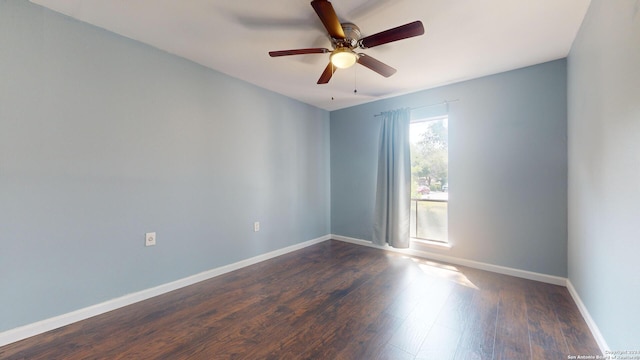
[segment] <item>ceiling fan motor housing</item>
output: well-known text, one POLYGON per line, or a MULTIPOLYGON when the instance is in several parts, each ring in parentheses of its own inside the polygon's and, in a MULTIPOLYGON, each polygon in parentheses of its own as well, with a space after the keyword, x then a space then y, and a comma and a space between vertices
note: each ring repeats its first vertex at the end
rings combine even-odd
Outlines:
POLYGON ((331 38, 333 47, 336 48, 345 47, 351 49, 358 47, 358 43, 361 37, 361 33, 359 28, 355 24, 351 23, 340 23, 345 35, 345 39, 341 39, 331 38))

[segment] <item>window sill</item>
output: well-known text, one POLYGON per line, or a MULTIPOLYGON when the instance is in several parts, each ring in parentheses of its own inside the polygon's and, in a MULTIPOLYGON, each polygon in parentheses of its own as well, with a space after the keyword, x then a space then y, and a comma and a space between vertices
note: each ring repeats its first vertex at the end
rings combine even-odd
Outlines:
POLYGON ((410 238, 410 248, 417 250, 433 249, 442 250, 450 250, 452 246, 448 243, 436 241, 424 240, 425 239, 410 238))

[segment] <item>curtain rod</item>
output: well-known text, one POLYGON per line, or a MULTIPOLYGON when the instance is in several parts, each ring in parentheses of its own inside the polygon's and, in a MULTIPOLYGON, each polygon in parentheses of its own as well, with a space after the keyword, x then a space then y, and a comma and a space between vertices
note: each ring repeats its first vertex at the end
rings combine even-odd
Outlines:
MULTIPOLYGON (((461 101, 459 99, 455 99, 453 100, 446 100, 442 102, 428 105, 426 105, 415 107, 410 108, 411 111, 423 108, 431 107, 441 105, 447 105, 450 103, 461 101)), ((383 112, 374 115, 374 117, 382 116, 383 114, 383 112)))

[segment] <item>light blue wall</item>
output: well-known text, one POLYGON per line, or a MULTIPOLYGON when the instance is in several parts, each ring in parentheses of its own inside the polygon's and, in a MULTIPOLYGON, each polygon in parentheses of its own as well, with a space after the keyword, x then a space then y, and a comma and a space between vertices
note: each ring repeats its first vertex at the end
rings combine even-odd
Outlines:
POLYGON ((640 184, 640 1, 615 1, 593 0, 568 58, 568 125, 569 145, 568 149, 569 169, 568 173, 569 243, 569 278, 610 347, 615 350, 640 350, 640 260, 640 184))
POLYGON ((45 10, 26 1, 0 1, 0 332, 181 278, 330 233, 329 204, 329 113, 240 81, 163 52, 45 10), (144 248, 144 233, 156 230, 158 246, 144 248), (261 232, 253 233, 253 221, 261 221, 261 232))
POLYGON ((449 238, 452 248, 441 252, 446 255, 557 276, 567 276, 567 253, 566 60, 559 60, 543 64, 337 111, 331 112, 331 222, 333 234, 371 241, 380 120, 375 114, 400 107, 417 107, 449 100, 460 99, 449 106, 449 169, 450 173, 449 238))

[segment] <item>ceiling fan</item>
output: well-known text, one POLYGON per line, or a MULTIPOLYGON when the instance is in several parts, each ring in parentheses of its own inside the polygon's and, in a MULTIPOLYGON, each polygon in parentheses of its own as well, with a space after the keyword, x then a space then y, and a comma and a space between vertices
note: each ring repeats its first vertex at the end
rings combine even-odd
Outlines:
POLYGON ((356 62, 386 77, 393 75, 397 70, 363 53, 357 53, 353 50, 357 48, 365 49, 424 34, 424 28, 421 21, 413 22, 368 36, 362 38, 360 30, 354 23, 340 23, 331 3, 327 0, 314 0, 310 3, 328 32, 333 50, 325 48, 311 48, 275 51, 270 51, 269 56, 274 57, 294 55, 330 53, 330 61, 317 83, 322 84, 328 83, 337 68, 345 69, 355 64, 356 62))

